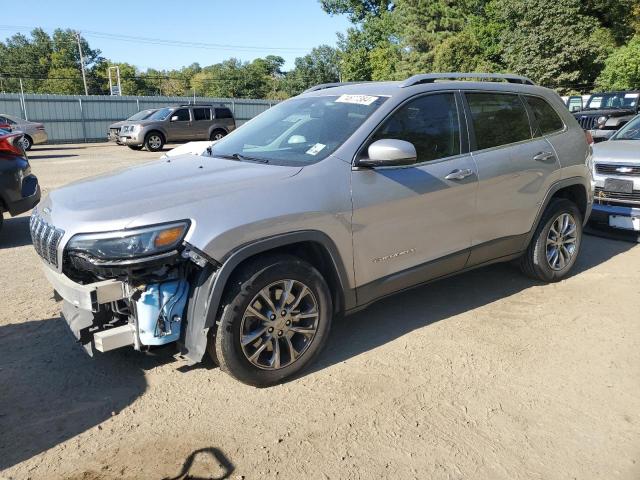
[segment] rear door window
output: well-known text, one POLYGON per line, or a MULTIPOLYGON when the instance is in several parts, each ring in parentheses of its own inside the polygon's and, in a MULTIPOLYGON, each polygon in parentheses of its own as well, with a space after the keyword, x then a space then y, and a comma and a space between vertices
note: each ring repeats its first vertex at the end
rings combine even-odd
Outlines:
POLYGON ((426 95, 408 102, 388 118, 373 136, 373 141, 384 139, 395 139, 407 141, 413 144, 416 149, 418 162, 435 160, 460 154, 460 128, 455 98, 452 93, 426 95))
POLYGON ((193 109, 194 121, 212 120, 211 119, 211 110, 208 108, 195 108, 193 109))
POLYGON ((489 92, 485 93, 465 93, 471 111, 472 121, 474 127, 477 150, 491 148, 531 139, 532 134, 526 109, 519 96, 515 94, 508 94, 489 92))
POLYGON ((527 103, 534 115, 537 124, 534 129, 534 136, 538 137, 539 136, 553 133, 561 130, 564 128, 564 124, 554 109, 543 99, 538 97, 526 96, 525 98, 527 103))

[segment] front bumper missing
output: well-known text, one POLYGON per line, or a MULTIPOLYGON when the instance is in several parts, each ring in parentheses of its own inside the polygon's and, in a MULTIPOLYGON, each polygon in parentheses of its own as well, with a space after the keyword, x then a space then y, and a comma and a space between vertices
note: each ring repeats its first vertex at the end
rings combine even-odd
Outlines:
POLYGON ((63 274, 54 271, 48 267, 44 267, 46 277, 52 285, 55 291, 65 300, 75 307, 92 312, 97 312, 100 304, 105 304, 124 299, 129 297, 129 289, 127 284, 121 281, 115 280, 106 280, 85 285, 79 284, 71 280, 63 274))
POLYGON ((136 334, 135 325, 130 323, 98 330, 98 325, 109 325, 109 312, 99 308, 100 304, 109 304, 129 297, 129 288, 125 282, 114 280, 107 280, 85 285, 74 282, 63 274, 54 271, 44 266, 46 276, 52 285, 55 291, 63 300, 63 315, 73 336, 85 349, 89 354, 93 355, 93 348, 99 351, 104 352, 136 343, 136 334))

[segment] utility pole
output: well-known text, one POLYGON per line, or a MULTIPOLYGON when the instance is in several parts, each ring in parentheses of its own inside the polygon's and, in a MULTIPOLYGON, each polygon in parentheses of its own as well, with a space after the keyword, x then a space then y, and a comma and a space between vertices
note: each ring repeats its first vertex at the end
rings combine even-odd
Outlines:
POLYGON ((80 32, 75 31, 75 34, 78 46, 80 59, 81 68, 84 86, 85 91, 85 95, 89 96, 88 95, 88 91, 86 78, 84 60, 82 51, 81 42, 80 32))

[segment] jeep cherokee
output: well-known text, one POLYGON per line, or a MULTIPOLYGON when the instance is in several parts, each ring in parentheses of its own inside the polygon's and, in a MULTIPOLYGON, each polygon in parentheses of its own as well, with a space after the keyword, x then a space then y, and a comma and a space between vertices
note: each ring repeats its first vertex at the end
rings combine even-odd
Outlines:
POLYGON ((582 240, 582 228, 592 209, 591 148, 583 131, 555 92, 536 86, 522 76, 492 74, 423 74, 398 82, 319 85, 272 108, 212 145, 207 156, 184 154, 53 190, 31 217, 31 232, 46 274, 62 302, 63 315, 79 342, 89 350, 106 351, 128 345, 140 350, 177 341, 181 358, 196 364, 208 352, 223 370, 246 384, 270 386, 297 373, 319 353, 327 339, 333 316, 357 311, 383 297, 455 273, 493 263, 518 259, 525 274, 548 283, 566 278, 576 261, 582 240))

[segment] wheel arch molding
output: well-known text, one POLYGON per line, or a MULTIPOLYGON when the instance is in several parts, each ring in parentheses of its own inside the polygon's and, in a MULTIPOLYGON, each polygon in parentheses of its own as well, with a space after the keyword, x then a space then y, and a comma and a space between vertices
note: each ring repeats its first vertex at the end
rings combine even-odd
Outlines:
POLYGON ((567 198, 575 203, 583 216, 583 224, 586 224, 591 210, 591 202, 589 194, 589 190, 588 179, 581 177, 570 177, 558 181, 551 185, 539 209, 532 227, 526 238, 525 247, 529 244, 543 215, 553 198, 567 198))
POLYGON ((355 289, 350 288, 346 269, 335 243, 325 233, 314 230, 303 230, 274 236, 250 242, 228 253, 220 262, 219 268, 210 263, 199 272, 191 292, 187 311, 185 328, 180 342, 180 354, 192 363, 199 363, 205 355, 209 329, 213 328, 220 312, 223 294, 234 272, 247 261, 261 255, 273 253, 289 253, 311 263, 322 274, 330 289, 334 305, 334 314, 353 308, 356 304, 355 289))

